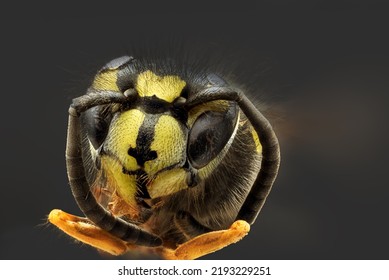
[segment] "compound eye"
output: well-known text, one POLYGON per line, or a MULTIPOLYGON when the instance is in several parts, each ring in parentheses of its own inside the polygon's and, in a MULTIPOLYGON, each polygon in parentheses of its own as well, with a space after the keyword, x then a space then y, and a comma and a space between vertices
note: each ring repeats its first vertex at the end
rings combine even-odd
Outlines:
POLYGON ((96 150, 101 146, 105 139, 108 133, 109 126, 112 119, 112 114, 105 112, 104 108, 100 106, 96 106, 85 111, 83 115, 83 121, 84 127, 86 131, 88 139, 96 150))
POLYGON ((190 132, 189 131, 188 148, 188 157, 192 166, 197 169, 202 168, 215 158, 223 149, 233 134, 238 115, 237 112, 236 104, 232 104, 227 111, 223 112, 207 111, 201 114, 194 123, 190 132))

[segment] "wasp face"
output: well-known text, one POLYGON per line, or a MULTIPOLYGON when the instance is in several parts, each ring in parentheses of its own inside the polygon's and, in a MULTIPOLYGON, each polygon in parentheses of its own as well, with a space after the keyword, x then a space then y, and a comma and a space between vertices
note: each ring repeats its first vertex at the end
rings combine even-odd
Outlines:
POLYGON ((73 100, 69 110, 69 120, 66 159, 69 182, 75 200, 87 218, 77 217, 58 210, 53 210, 48 217, 51 222, 68 234, 85 243, 115 255, 125 253, 133 249, 155 253, 163 258, 174 259, 194 259, 220 249, 238 241, 246 235, 264 203, 277 174, 280 160, 278 141, 270 124, 241 90, 232 87, 218 76, 205 70, 203 74, 171 65, 146 60, 138 61, 130 57, 123 57, 111 61, 99 71, 87 93, 73 100), (150 251, 145 246, 155 248, 150 251))
MULTIPOLYGON (((118 91, 131 98, 126 104, 94 107, 86 111, 84 116, 86 129, 91 148, 92 156, 99 161, 103 170, 120 196, 129 204, 135 204, 134 197, 149 198, 154 198, 168 195, 195 185, 209 173, 223 156, 223 150, 236 129, 238 114, 236 105, 225 101, 211 102, 200 107, 188 110, 183 105, 188 97, 188 83, 176 75, 159 75, 149 70, 137 70, 134 65, 128 64, 132 61, 127 58, 108 64, 96 77, 91 91, 102 90, 118 91), (215 130, 218 125, 219 129, 215 130)), ((216 77, 212 77, 205 86, 209 85, 216 77)))

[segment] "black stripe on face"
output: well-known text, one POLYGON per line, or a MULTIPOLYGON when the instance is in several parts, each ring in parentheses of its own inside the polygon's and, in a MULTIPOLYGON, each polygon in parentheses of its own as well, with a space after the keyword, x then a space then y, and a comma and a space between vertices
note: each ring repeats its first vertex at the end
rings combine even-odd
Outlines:
POLYGON ((186 125, 188 118, 188 111, 183 108, 183 106, 175 106, 174 102, 170 103, 166 101, 155 96, 150 97, 139 97, 135 100, 131 101, 132 102, 124 105, 122 110, 129 110, 135 108, 139 109, 146 114, 151 115, 163 114, 172 116, 180 122, 186 125))
MULTIPOLYGON (((155 129, 154 131, 155 126, 159 119, 159 115, 147 115, 139 129, 139 131, 136 142, 136 148, 130 147, 128 151, 128 154, 136 159, 138 165, 144 168, 144 163, 148 161, 156 159, 158 155, 156 151, 150 149, 151 145, 154 139, 155 129)), ((148 178, 147 173, 140 169, 136 171, 137 184, 138 188, 137 197, 142 199, 146 198, 150 198, 147 188, 147 184, 148 178)))
POLYGON ((163 113, 170 115, 179 121, 184 124, 186 124, 188 117, 188 112, 181 106, 182 107, 177 107, 172 103, 167 102, 155 96, 151 96, 153 97, 143 97, 140 106, 141 104, 142 111, 143 109, 145 113, 152 114, 165 114, 163 113))
POLYGON ((136 148, 130 147, 127 153, 131 156, 135 158, 139 166, 144 167, 144 162, 156 159, 158 155, 156 151, 151 150, 151 144, 154 139, 154 132, 155 134, 154 128, 159 119, 159 115, 147 115, 139 129, 139 131, 136 142, 136 148))

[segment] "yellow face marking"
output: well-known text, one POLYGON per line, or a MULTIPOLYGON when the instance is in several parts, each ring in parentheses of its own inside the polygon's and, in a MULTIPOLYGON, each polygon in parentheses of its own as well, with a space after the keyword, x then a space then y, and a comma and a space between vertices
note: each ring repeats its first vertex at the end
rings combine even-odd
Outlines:
POLYGON ((155 95, 157 97, 168 102, 173 102, 181 93, 186 84, 185 81, 181 80, 179 76, 167 76, 161 77, 148 70, 138 75, 136 84, 135 88, 138 93, 140 97, 151 97, 155 95))
POLYGON ((159 197, 171 194, 188 187, 186 183, 187 174, 188 173, 184 170, 180 168, 178 169, 167 170, 158 174, 156 178, 152 181, 150 183, 147 187, 148 192, 151 198, 159 197))
POLYGON ((251 128, 251 130, 252 136, 256 146, 256 149, 257 153, 261 154, 262 152, 262 145, 261 145, 257 132, 253 129, 255 128, 251 128))
POLYGON ((101 161, 102 167, 105 171, 110 186, 114 186, 114 188, 118 193, 121 198, 130 206, 136 208, 136 202, 135 197, 137 190, 136 180, 135 176, 122 173, 122 167, 121 163, 114 159, 108 156, 102 156, 101 161))
POLYGON ((145 118, 145 114, 139 110, 135 109, 123 112, 119 117, 113 120, 108 135, 107 140, 107 148, 116 155, 119 160, 128 171, 136 171, 139 167, 135 158, 128 155, 128 151, 130 147, 135 148, 139 129, 141 126, 145 118))
POLYGON ((117 74, 119 70, 115 69, 116 70, 111 70, 104 72, 100 73, 96 76, 92 86, 95 90, 104 90, 115 91, 119 91, 119 89, 117 85, 117 74))
POLYGON ((166 115, 162 115, 158 120, 155 126, 154 130, 154 137, 153 141, 150 146, 151 150, 156 151, 158 156, 155 160, 145 162, 145 170, 148 174, 152 174, 166 167, 179 163, 183 161, 185 157, 186 147, 186 136, 183 132, 177 120, 171 116, 166 115))
MULTIPOLYGON (((178 191, 187 187, 186 180, 188 172, 174 165, 181 166, 185 160, 187 135, 182 125, 174 117, 167 115, 161 115, 158 119, 154 127, 153 139, 150 145, 150 150, 157 152, 157 158, 144 162, 144 170, 149 176, 150 181, 147 187, 151 197, 153 198, 170 194, 178 191), (161 170, 169 167, 173 167, 173 169, 161 170)), ((134 198, 136 196, 137 184, 137 175, 130 175, 123 172, 123 167, 129 171, 135 171, 141 168, 137 163, 136 159, 128 154, 129 148, 136 148, 136 143, 139 131, 147 115, 138 109, 132 109, 122 113, 113 119, 106 141, 105 148, 109 154, 102 157, 102 168, 107 171, 108 177, 112 179, 112 184, 117 191, 118 195, 127 203, 131 205, 135 205, 134 198)))

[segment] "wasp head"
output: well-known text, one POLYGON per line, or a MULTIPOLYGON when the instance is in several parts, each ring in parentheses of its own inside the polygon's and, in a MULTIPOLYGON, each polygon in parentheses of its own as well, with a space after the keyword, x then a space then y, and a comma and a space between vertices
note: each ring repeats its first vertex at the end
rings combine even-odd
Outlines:
MULTIPOLYGON (((101 168, 114 186, 119 195, 130 204, 137 195, 146 198, 155 198, 168 195, 190 187, 196 186, 203 177, 220 161, 230 139, 236 130, 239 113, 235 103, 226 101, 214 101, 191 108, 186 107, 186 101, 193 92, 193 82, 189 82, 177 75, 161 75, 150 70, 137 68, 131 57, 123 57, 107 64, 96 76, 90 91, 108 91, 121 92, 127 97, 127 101, 119 104, 115 103, 93 107, 84 112, 84 125, 92 156, 97 159, 101 168)), ((212 85, 212 79, 208 79, 204 87, 212 85)))

